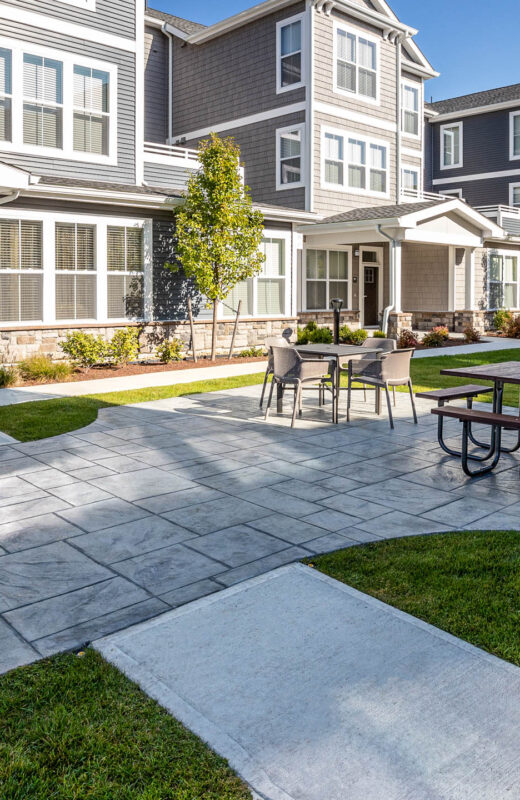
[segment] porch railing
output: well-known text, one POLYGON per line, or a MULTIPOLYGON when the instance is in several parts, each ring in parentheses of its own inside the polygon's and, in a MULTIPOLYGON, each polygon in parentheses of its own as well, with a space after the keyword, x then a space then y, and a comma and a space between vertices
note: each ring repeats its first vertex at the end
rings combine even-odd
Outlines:
POLYGON ((411 201, 413 200, 421 202, 424 201, 442 201, 454 198, 452 197, 438 193, 430 192, 408 188, 403 188, 401 191, 401 200, 411 201))
POLYGON ((192 169, 198 167, 199 163, 199 155, 197 150, 177 146, 173 145, 145 142, 144 147, 145 161, 152 161, 158 163, 172 164, 172 160, 176 165, 183 165, 192 169))
POLYGON ((505 205, 490 205, 476 206, 475 209, 485 216, 499 220, 504 216, 509 217, 520 218, 520 207, 505 205))

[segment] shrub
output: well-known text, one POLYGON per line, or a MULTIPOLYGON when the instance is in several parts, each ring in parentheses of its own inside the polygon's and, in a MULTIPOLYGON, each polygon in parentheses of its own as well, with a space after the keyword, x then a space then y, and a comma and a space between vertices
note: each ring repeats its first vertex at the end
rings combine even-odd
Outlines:
POLYGON ((495 312, 493 320, 493 325, 495 330, 502 332, 506 332, 509 325, 513 318, 513 316, 510 311, 504 309, 500 309, 495 312))
POLYGON ((520 316, 515 317, 511 316, 511 318, 507 325, 505 332, 507 337, 514 338, 520 338, 520 316))
POLYGON ((412 331, 408 329, 403 329, 400 334, 397 343, 398 349, 404 349, 416 347, 419 343, 417 336, 412 331))
POLYGON ((107 343, 101 336, 97 336, 79 331, 68 334, 64 343, 60 345, 63 350, 72 360, 76 364, 87 369, 97 364, 105 362, 109 355, 109 347, 107 343))
POLYGON ((136 359, 139 353, 139 330, 136 328, 125 328, 117 331, 114 335, 109 345, 109 355, 115 364, 120 365, 126 365, 131 361, 136 359))
POLYGON ((442 347, 446 340, 446 339, 443 333, 433 329, 432 331, 426 334, 423 338, 421 342, 422 345, 427 348, 431 348, 442 347))
POLYGON ((0 366, 0 388, 6 388, 15 384, 17 381, 18 376, 16 368, 12 367, 4 366, 0 366))
POLYGON ((240 352, 239 357, 245 358, 252 357, 261 357, 265 355, 263 348, 257 347, 251 347, 240 352))
POLYGON ((387 338, 387 336, 384 331, 378 330, 372 332, 372 337, 375 338, 379 338, 383 339, 387 338))
POLYGON ((479 331, 475 327, 468 325, 463 331, 465 342, 469 344, 479 342, 481 339, 481 335, 479 331))
POLYGON ((443 341, 448 341, 450 336, 448 328, 445 326, 435 326, 432 331, 434 333, 440 337, 442 337, 443 341))
POLYGON ((183 345, 182 341, 176 338, 164 340, 162 344, 157 347, 156 355, 162 363, 169 363, 175 361, 180 361, 184 359, 183 349, 183 345))
POLYGON ((345 325, 340 328, 340 342, 342 343, 356 345, 362 345, 364 341, 368 338, 368 334, 366 330, 362 329, 353 330, 347 325, 345 325))
POLYGON ((44 354, 37 354, 27 359, 23 360, 18 366, 21 377, 25 380, 30 381, 63 380, 71 376, 72 370, 72 366, 67 362, 53 362, 50 357, 44 354))
POLYGON ((297 334, 297 344, 320 343, 328 344, 332 343, 333 339, 332 331, 327 327, 319 328, 315 321, 311 321, 302 329, 298 329, 297 334))

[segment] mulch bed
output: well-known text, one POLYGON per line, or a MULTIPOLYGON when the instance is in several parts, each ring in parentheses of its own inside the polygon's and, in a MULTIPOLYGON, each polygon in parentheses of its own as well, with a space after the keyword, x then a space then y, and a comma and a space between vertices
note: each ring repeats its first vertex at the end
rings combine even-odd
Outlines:
POLYGON ((434 348, 430 347, 426 347, 420 344, 415 347, 416 350, 441 350, 446 348, 462 346, 462 345, 475 344, 474 342, 470 343, 466 342, 462 339, 449 339, 448 341, 444 342, 444 344, 438 347, 434 348))

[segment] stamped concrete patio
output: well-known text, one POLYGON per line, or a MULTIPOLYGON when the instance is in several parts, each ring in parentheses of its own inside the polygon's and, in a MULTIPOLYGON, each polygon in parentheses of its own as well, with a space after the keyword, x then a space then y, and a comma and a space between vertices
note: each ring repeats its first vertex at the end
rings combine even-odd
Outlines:
POLYGON ((390 431, 386 418, 375 418, 370 404, 357 403, 353 424, 329 425, 330 408, 322 411, 306 396, 304 416, 291 432, 288 413, 264 423, 258 408, 259 386, 102 410, 97 422, 84 430, 40 442, 0 445, 0 672, 63 650, 73 648, 304 557, 373 540, 461 528, 518 528, 520 467, 516 457, 504 457, 496 474, 470 483, 456 462, 444 456, 436 444, 436 424, 427 401, 419 403, 419 426, 412 425, 407 397, 398 394, 396 431, 390 431))

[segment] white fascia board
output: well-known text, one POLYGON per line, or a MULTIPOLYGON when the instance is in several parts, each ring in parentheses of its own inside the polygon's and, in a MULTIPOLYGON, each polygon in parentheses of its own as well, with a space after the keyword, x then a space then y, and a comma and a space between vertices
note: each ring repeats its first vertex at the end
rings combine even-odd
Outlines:
POLYGON ((52 186, 41 184, 36 188, 23 192, 23 197, 35 197, 39 198, 46 197, 52 198, 61 197, 74 202, 93 202, 114 205, 128 205, 134 207, 153 207, 157 208, 178 205, 184 202, 182 198, 160 195, 120 192, 115 192, 84 188, 52 186))
POLYGON ((449 234, 413 228, 409 228, 404 231, 402 241, 407 242, 414 242, 420 244, 434 244, 459 247, 482 247, 483 237, 468 233, 466 234, 449 234))
POLYGON ((453 212, 480 229, 483 235, 492 235, 500 238, 502 229, 488 218, 472 208, 462 201, 457 198, 453 198, 452 200, 441 202, 437 205, 402 217, 401 222, 403 226, 408 228, 415 227, 420 223, 428 219, 453 212))
POLYGON ((494 172, 465 175, 462 175, 457 177, 443 178, 437 178, 432 181, 432 185, 439 185, 458 184, 461 182, 470 182, 496 178, 511 177, 515 177, 520 176, 520 169, 516 169, 514 170, 505 170, 494 172))
POLYGON ((520 109, 520 98, 516 99, 485 106, 476 107, 459 111, 448 112, 444 113, 437 113, 435 121, 440 122, 455 120, 465 117, 484 114, 507 109, 516 108, 520 109))
POLYGON ((200 129, 179 134, 177 134, 171 138, 170 144, 174 144, 182 140, 189 141, 207 136, 211 133, 221 133, 235 128, 244 127, 268 120, 287 116, 306 111, 307 105, 305 101, 301 102, 279 107, 245 117, 230 120, 200 129))
POLYGON ((148 16, 145 15, 145 24, 151 27, 161 28, 163 27, 165 23, 161 20, 157 18, 148 16))
POLYGON ((173 35, 177 38, 181 39, 183 41, 187 41, 189 38, 189 34, 186 33, 170 23, 166 23, 162 26, 162 30, 169 34, 173 35))
POLYGON ((297 231, 309 235, 316 234, 339 233, 343 231, 357 230, 361 231, 364 230, 377 231, 378 225, 396 228, 401 227, 399 218, 392 218, 348 221, 341 221, 330 223, 317 223, 311 226, 298 226, 297 231))
POLYGON ((420 74, 428 78, 438 77, 441 73, 434 69, 432 65, 422 52, 416 43, 412 39, 408 39, 403 45, 417 61, 410 64, 406 62, 402 64, 402 69, 407 68, 420 74))
POLYGON ((4 163, 0 163, 0 187, 15 190, 22 190, 38 183, 40 178, 31 174, 29 171, 4 163))
POLYGON ((396 19, 390 19, 387 15, 359 5, 355 0, 330 0, 329 5, 345 12, 352 16, 365 22, 370 22, 383 30, 394 30, 412 37, 417 34, 418 30, 401 22, 396 19))
POLYGON ((257 210, 261 211, 265 219, 277 219, 291 221, 298 221, 302 222, 315 223, 324 217, 314 213, 294 209, 266 207, 259 204, 253 204, 253 207, 257 210))

